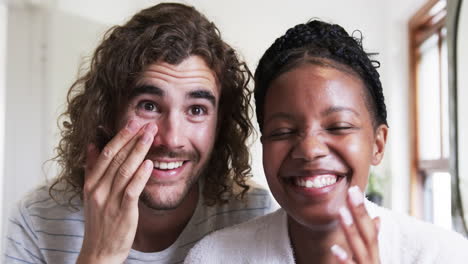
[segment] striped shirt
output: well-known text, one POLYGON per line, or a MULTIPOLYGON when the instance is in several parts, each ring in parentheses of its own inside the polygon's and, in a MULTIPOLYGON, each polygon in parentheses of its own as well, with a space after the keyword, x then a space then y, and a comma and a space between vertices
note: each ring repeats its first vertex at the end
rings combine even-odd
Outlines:
MULTIPOLYGON (((84 219, 81 201, 77 198, 72 201, 77 209, 58 204, 48 195, 48 187, 44 186, 32 192, 20 201, 9 220, 9 226, 7 234, 3 263, 76 263, 82 244, 84 231, 84 219)), ((202 238, 209 233, 222 228, 243 222, 255 217, 271 212, 273 208, 269 191, 255 187, 250 189, 243 201, 233 200, 224 205, 208 206, 203 206, 203 195, 199 200, 194 214, 185 228, 176 241, 168 248, 160 252, 146 253, 137 251, 132 249, 128 257, 124 263, 182 263, 189 250, 202 238)))

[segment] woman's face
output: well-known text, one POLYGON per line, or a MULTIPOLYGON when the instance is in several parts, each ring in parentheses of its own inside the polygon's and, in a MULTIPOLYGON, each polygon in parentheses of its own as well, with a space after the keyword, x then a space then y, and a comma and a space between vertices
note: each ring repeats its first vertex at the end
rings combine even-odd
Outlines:
POLYGON ((370 165, 377 165, 382 159, 388 127, 383 124, 374 130, 370 113, 366 105, 365 87, 361 79, 352 74, 332 68, 310 64, 303 64, 281 75, 271 83, 265 99, 263 129, 262 136, 264 169, 271 191, 278 202, 295 221, 307 226, 326 225, 337 219, 339 207, 344 206, 348 188, 357 184, 363 191, 367 183, 370 165))

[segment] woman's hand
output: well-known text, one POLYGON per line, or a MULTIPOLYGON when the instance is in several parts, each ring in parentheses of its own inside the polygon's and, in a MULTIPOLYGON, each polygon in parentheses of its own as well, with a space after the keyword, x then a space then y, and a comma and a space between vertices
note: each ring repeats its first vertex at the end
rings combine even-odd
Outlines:
POLYGON ((99 152, 94 145, 90 145, 87 151, 84 188, 83 192, 85 223, 85 232, 81 251, 77 263, 121 263, 127 258, 135 237, 138 220, 138 200, 152 172, 153 164, 151 160, 144 160, 153 141, 157 128, 155 124, 149 123, 142 127, 135 121, 131 121, 99 152))
POLYGON ((364 196, 357 186, 349 188, 348 193, 347 202, 348 208, 344 207, 340 209, 340 222, 350 249, 352 253, 352 258, 348 256, 348 255, 344 249, 337 245, 332 246, 331 250, 336 257, 339 263, 348 264, 356 263, 361 264, 380 263, 378 241, 378 233, 380 225, 380 219, 377 217, 373 219, 370 218, 364 205, 364 196))

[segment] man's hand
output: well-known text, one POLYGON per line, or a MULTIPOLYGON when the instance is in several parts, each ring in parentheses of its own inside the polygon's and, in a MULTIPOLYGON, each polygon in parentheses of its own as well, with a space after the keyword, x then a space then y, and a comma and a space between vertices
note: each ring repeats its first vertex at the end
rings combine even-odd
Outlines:
POLYGON ((339 263, 346 264, 375 264, 380 263, 378 243, 378 231, 380 224, 380 219, 377 217, 373 219, 370 218, 364 205, 364 196, 357 186, 349 188, 349 193, 347 199, 348 209, 344 207, 340 209, 340 221, 346 237, 347 242, 353 256, 349 257, 345 250, 335 244, 331 249, 339 263))
POLYGON ((85 180, 83 193, 85 222, 85 232, 81 251, 77 263, 121 263, 127 258, 135 237, 138 220, 138 200, 151 174, 153 167, 152 161, 144 160, 157 132, 157 126, 153 123, 149 123, 142 127, 134 120, 130 120, 126 126, 99 152, 94 145, 89 145, 86 159, 85 180))

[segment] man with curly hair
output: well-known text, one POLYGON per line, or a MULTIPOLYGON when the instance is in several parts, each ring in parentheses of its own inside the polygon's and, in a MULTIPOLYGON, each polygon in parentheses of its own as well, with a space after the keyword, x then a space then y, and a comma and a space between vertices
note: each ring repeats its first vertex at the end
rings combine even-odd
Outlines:
POLYGON ((249 154, 246 141, 251 132, 248 82, 250 74, 244 62, 239 60, 235 51, 221 39, 217 28, 194 8, 179 4, 160 4, 139 12, 124 25, 111 28, 94 53, 88 71, 73 84, 68 94, 68 108, 62 116, 62 138, 57 149, 62 172, 53 184, 36 190, 20 202, 16 214, 11 219, 4 258, 5 263, 180 263, 193 245, 204 236, 214 230, 242 222, 269 211, 270 203, 269 195, 264 189, 248 187, 247 180, 250 175, 249 154))

